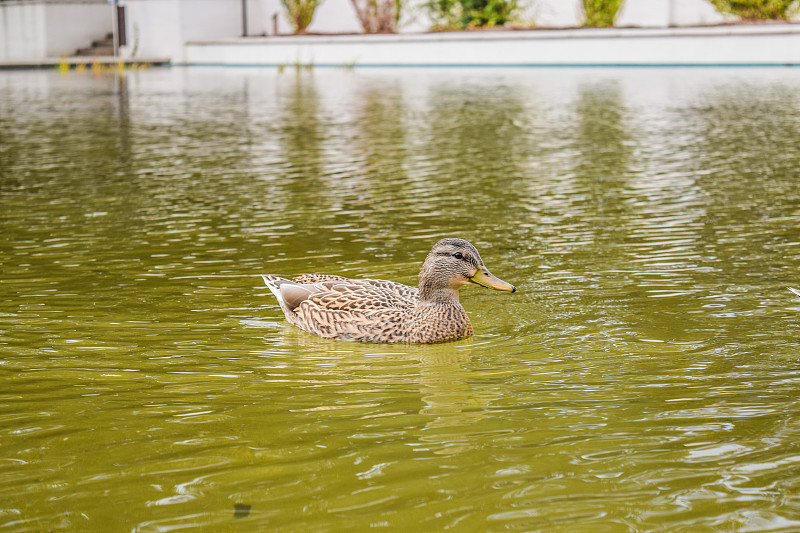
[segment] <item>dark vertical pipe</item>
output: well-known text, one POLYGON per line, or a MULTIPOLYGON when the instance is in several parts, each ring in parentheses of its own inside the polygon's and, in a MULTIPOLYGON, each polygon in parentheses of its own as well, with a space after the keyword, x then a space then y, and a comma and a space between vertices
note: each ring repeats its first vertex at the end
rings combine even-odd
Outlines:
POLYGON ((113 56, 118 58, 120 45, 119 42, 119 38, 118 31, 119 33, 118 12, 118 0, 114 0, 112 7, 112 26, 113 48, 113 56))
POLYGON ((241 5, 242 3, 242 37, 247 37, 247 0, 242 0, 241 5))
POLYGON ((118 37, 117 41, 118 46, 127 46, 126 18, 126 7, 123 5, 116 4, 117 18, 117 27, 118 37))

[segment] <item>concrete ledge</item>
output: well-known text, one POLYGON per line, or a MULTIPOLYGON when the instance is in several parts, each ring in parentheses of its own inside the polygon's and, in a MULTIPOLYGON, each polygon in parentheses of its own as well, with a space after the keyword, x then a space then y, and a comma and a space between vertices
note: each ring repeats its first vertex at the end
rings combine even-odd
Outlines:
POLYGON ((18 61, 4 62, 0 63, 0 69, 12 70, 17 69, 43 69, 54 68, 65 65, 71 68, 79 65, 90 66, 96 63, 105 66, 116 66, 121 62, 125 67, 129 67, 133 65, 140 65, 157 66, 170 64, 170 60, 165 58, 143 58, 135 60, 109 56, 87 57, 89 56, 74 56, 76 57, 54 58, 49 58, 38 61, 18 61))
POLYGON ((333 35, 255 37, 186 43, 184 65, 283 66, 291 65, 352 66, 800 66, 800 24, 776 23, 670 28, 551 29, 428 33, 423 34, 333 35))

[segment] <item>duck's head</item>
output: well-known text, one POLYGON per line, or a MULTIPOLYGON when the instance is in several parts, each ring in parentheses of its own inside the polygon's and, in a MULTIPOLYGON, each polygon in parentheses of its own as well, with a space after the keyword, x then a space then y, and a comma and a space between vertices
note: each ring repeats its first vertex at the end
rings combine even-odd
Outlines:
POLYGON ((464 285, 473 283, 500 291, 512 292, 516 290, 514 286, 494 276, 485 266, 476 248, 469 242, 463 239, 455 238, 446 238, 437 242, 427 256, 419 275, 420 296, 423 301, 442 299, 457 299, 457 290, 464 285))

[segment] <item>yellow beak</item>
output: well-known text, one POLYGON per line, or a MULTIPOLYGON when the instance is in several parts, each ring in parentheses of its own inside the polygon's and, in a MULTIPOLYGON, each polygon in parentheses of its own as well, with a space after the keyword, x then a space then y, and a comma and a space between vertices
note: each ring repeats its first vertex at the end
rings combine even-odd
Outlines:
POLYGON ((475 275, 473 275, 470 281, 479 285, 496 290, 510 292, 515 292, 516 288, 512 285, 496 277, 485 267, 482 266, 478 268, 478 269, 475 275))

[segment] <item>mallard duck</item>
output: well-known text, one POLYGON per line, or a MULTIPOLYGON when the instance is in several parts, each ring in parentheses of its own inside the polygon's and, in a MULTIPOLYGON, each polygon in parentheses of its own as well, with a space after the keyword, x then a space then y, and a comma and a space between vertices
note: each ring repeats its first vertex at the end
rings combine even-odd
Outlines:
POLYGON ((500 291, 515 292, 515 287, 491 274, 484 264, 476 248, 466 240, 457 238, 445 238, 436 243, 426 257, 419 275, 419 289, 396 282, 376 279, 354 279, 333 275, 302 275, 290 281, 274 275, 263 275, 264 282, 276 297, 288 321, 303 330, 324 338, 383 343, 431 343, 458 339, 471 336, 473 331, 470 321, 458 298, 458 291, 462 286, 472 283, 500 291))
POLYGON ((789 287, 788 289, 792 292, 798 296, 800 296, 800 290, 789 287))

